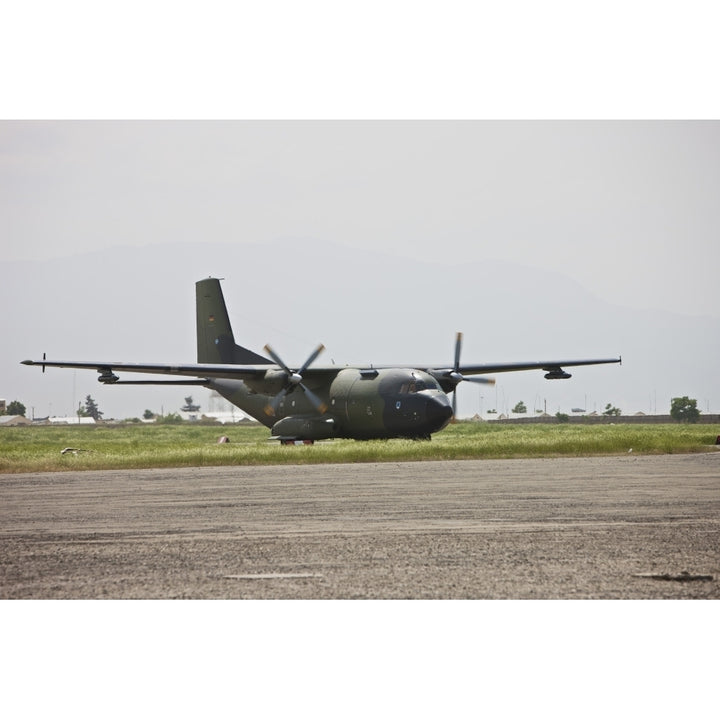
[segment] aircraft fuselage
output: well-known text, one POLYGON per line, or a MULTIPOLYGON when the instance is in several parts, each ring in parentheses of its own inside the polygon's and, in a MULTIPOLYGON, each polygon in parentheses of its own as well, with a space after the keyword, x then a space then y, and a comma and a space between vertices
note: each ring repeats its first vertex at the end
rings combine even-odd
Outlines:
POLYGON ((273 436, 313 439, 336 437, 369 438, 384 438, 401 437, 424 438, 444 428, 452 417, 451 403, 434 378, 425 372, 414 369, 393 368, 389 369, 340 368, 330 384, 314 386, 309 377, 306 384, 327 404, 327 411, 320 416, 302 391, 289 392, 282 399, 272 415, 267 413, 271 396, 258 391, 252 387, 268 389, 265 379, 256 383, 230 380, 214 380, 208 385, 245 412, 272 429, 273 436))

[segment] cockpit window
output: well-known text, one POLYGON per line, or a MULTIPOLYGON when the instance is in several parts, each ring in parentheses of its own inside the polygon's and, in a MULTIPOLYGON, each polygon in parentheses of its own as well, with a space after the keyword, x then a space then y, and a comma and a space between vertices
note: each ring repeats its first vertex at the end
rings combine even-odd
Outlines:
POLYGON ((400 389, 400 394, 411 394, 431 389, 439 389, 437 383, 433 380, 427 380, 415 379, 415 381, 403 383, 400 389))

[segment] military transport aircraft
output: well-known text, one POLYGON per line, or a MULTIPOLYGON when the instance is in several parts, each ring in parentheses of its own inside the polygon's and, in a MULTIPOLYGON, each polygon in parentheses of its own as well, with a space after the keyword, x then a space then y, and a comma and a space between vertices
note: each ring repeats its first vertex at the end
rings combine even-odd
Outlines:
POLYGON ((337 438, 371 439, 400 437, 427 439, 450 423, 455 410, 447 395, 463 381, 493 384, 494 380, 480 376, 490 373, 542 369, 547 379, 566 379, 571 377, 562 367, 622 362, 620 358, 588 360, 460 365, 462 334, 457 333, 453 366, 419 366, 409 367, 312 365, 325 346, 318 346, 299 369, 290 369, 269 345, 264 348, 270 359, 236 344, 219 280, 209 278, 196 282, 197 364, 144 364, 98 361, 71 361, 25 360, 22 364, 54 367, 97 370, 101 384, 155 384, 200 385, 216 391, 243 411, 270 428, 272 437, 286 443, 337 438), (186 376, 186 380, 151 380, 121 381, 116 372, 186 376))

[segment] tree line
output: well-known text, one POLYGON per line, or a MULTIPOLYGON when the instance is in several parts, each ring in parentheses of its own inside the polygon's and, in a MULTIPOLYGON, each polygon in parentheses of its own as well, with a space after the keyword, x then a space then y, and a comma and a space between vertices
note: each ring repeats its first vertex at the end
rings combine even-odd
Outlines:
MULTIPOLYGON (((693 423, 697 422, 701 413, 697 406, 697 400, 684 396, 671 399, 670 415, 675 421, 683 423, 693 423)), ((80 402, 77 411, 78 417, 91 417, 96 421, 101 420, 104 413, 100 411, 96 402, 91 396, 87 394, 84 405, 80 402)), ((26 406, 18 400, 12 400, 3 411, 0 407, 0 415, 15 415, 26 416, 26 406)), ((621 410, 608 402, 602 414, 606 416, 621 416, 621 410)), ((527 408, 523 401, 519 401, 511 411, 522 415, 527 412, 527 408)), ((199 407, 192 404, 192 396, 186 399, 186 406, 183 410, 190 406, 194 409, 199 407)), ((143 417, 148 420, 156 416, 149 410, 145 410, 143 417)), ((176 419, 181 420, 178 414, 176 419)))

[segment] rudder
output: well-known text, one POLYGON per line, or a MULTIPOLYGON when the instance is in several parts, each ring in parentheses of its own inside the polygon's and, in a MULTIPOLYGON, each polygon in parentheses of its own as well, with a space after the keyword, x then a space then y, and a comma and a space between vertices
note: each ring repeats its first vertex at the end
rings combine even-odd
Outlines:
POLYGON ((219 280, 215 278, 207 278, 196 283, 197 359, 197 363, 226 364, 273 364, 270 360, 236 344, 219 280))

